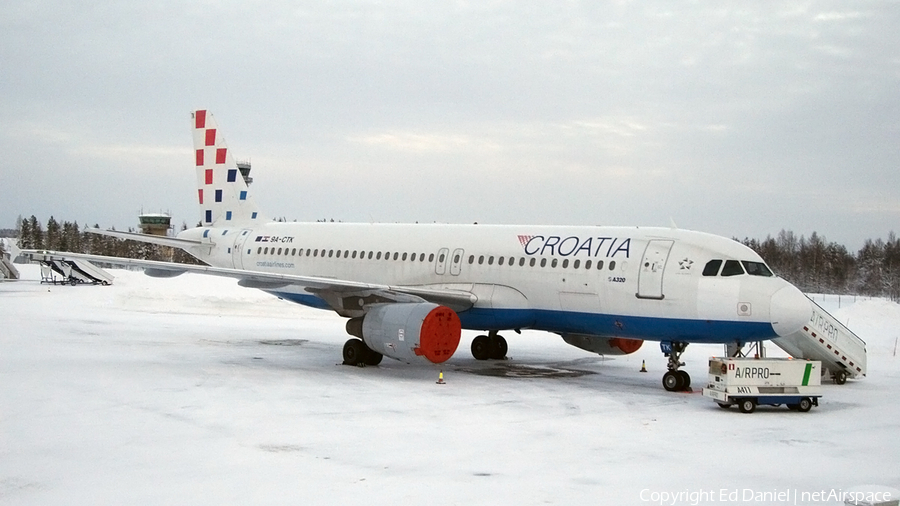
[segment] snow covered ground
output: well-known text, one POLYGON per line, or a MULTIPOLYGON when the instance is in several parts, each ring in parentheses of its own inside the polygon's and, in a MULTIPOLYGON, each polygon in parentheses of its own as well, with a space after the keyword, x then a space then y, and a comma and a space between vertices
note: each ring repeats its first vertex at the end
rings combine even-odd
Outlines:
MULTIPOLYGON (((152 279, 138 272, 117 271, 114 286, 41 286, 37 266, 20 266, 25 281, 0 283, 0 504, 438 504, 843 504, 829 496, 863 484, 900 487, 900 406, 900 363, 894 353, 900 330, 900 305, 880 300, 821 302, 868 343, 869 377, 840 386, 825 384, 821 406, 806 414, 764 407, 749 415, 721 409, 699 394, 666 393, 659 384, 666 365, 656 343, 647 343, 635 355, 605 359, 568 346, 556 335, 534 332, 508 333, 511 361, 478 363, 467 352, 473 333, 465 332, 458 354, 442 367, 446 385, 436 384, 440 367, 384 361, 380 367, 357 368, 338 365, 344 340, 343 318, 281 301, 259 291, 238 287, 233 280, 190 275, 168 280, 152 279), (643 359, 650 373, 639 373, 643 359)), ((705 381, 708 356, 721 354, 721 347, 692 345, 684 357, 696 387, 705 381)))

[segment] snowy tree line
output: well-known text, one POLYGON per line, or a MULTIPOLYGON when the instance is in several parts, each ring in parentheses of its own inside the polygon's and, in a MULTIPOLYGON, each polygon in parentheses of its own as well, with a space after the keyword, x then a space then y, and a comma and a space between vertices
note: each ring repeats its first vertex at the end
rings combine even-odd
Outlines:
MULTIPOLYGON (((77 222, 57 221, 52 215, 48 220, 45 228, 33 214, 30 218, 18 218, 16 224, 16 232, 19 248, 70 252, 129 258, 170 261, 192 264, 202 263, 180 249, 167 248, 158 245, 129 240, 123 240, 112 237, 86 232, 87 226, 82 229, 77 222)), ((97 224, 90 228, 100 228, 97 224)), ((135 232, 130 227, 127 232, 135 232)), ((182 229, 186 229, 188 225, 184 224, 182 229)))
POLYGON ((776 238, 768 237, 763 241, 745 239, 741 242, 756 251, 776 273, 807 293, 853 294, 888 297, 896 301, 900 300, 900 241, 892 231, 886 240, 866 240, 863 247, 855 254, 850 252, 842 245, 827 240, 814 232, 807 238, 802 235, 798 238, 793 232, 782 230, 776 238))

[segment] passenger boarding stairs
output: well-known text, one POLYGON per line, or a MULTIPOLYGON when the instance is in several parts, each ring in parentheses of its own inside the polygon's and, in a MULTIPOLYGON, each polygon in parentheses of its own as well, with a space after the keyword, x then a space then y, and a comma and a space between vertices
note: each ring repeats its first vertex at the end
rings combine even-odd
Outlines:
POLYGON ((7 279, 14 280, 19 278, 19 273, 15 266, 8 259, 5 254, 0 256, 0 279, 7 279))
POLYGON ((773 343, 795 358, 802 358, 821 361, 824 369, 830 371, 836 383, 841 384, 849 377, 856 378, 866 375, 867 369, 866 343, 810 298, 812 310, 811 320, 801 330, 793 334, 771 340, 773 343))
POLYGON ((84 260, 65 258, 65 256, 39 252, 23 252, 21 256, 32 262, 41 263, 42 282, 57 284, 95 284, 110 285, 115 277, 104 270, 84 260))
POLYGON ((6 279, 13 280, 19 279, 19 273, 15 266, 11 262, 11 253, 13 250, 14 245, 9 244, 6 239, 0 239, 0 280, 6 279))

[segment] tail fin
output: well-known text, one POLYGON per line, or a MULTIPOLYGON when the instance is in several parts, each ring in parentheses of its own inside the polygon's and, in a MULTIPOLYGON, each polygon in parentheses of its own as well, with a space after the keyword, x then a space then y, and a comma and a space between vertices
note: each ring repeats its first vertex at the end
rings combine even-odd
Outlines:
POLYGON ((201 209, 202 221, 205 226, 243 225, 266 220, 260 214, 248 190, 248 184, 242 176, 232 155, 228 150, 212 115, 205 110, 198 110, 192 113, 193 127, 193 141, 195 152, 198 183, 198 196, 201 209))

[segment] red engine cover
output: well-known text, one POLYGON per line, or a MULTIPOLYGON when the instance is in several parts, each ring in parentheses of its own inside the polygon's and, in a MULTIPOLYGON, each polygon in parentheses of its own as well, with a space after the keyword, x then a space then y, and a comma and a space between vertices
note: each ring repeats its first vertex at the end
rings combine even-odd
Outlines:
POLYGON ((419 347, 414 350, 416 355, 423 356, 433 363, 441 363, 449 359, 454 353, 458 347, 461 334, 461 323, 457 314, 452 310, 443 306, 438 306, 430 311, 425 317, 421 326, 419 347))

